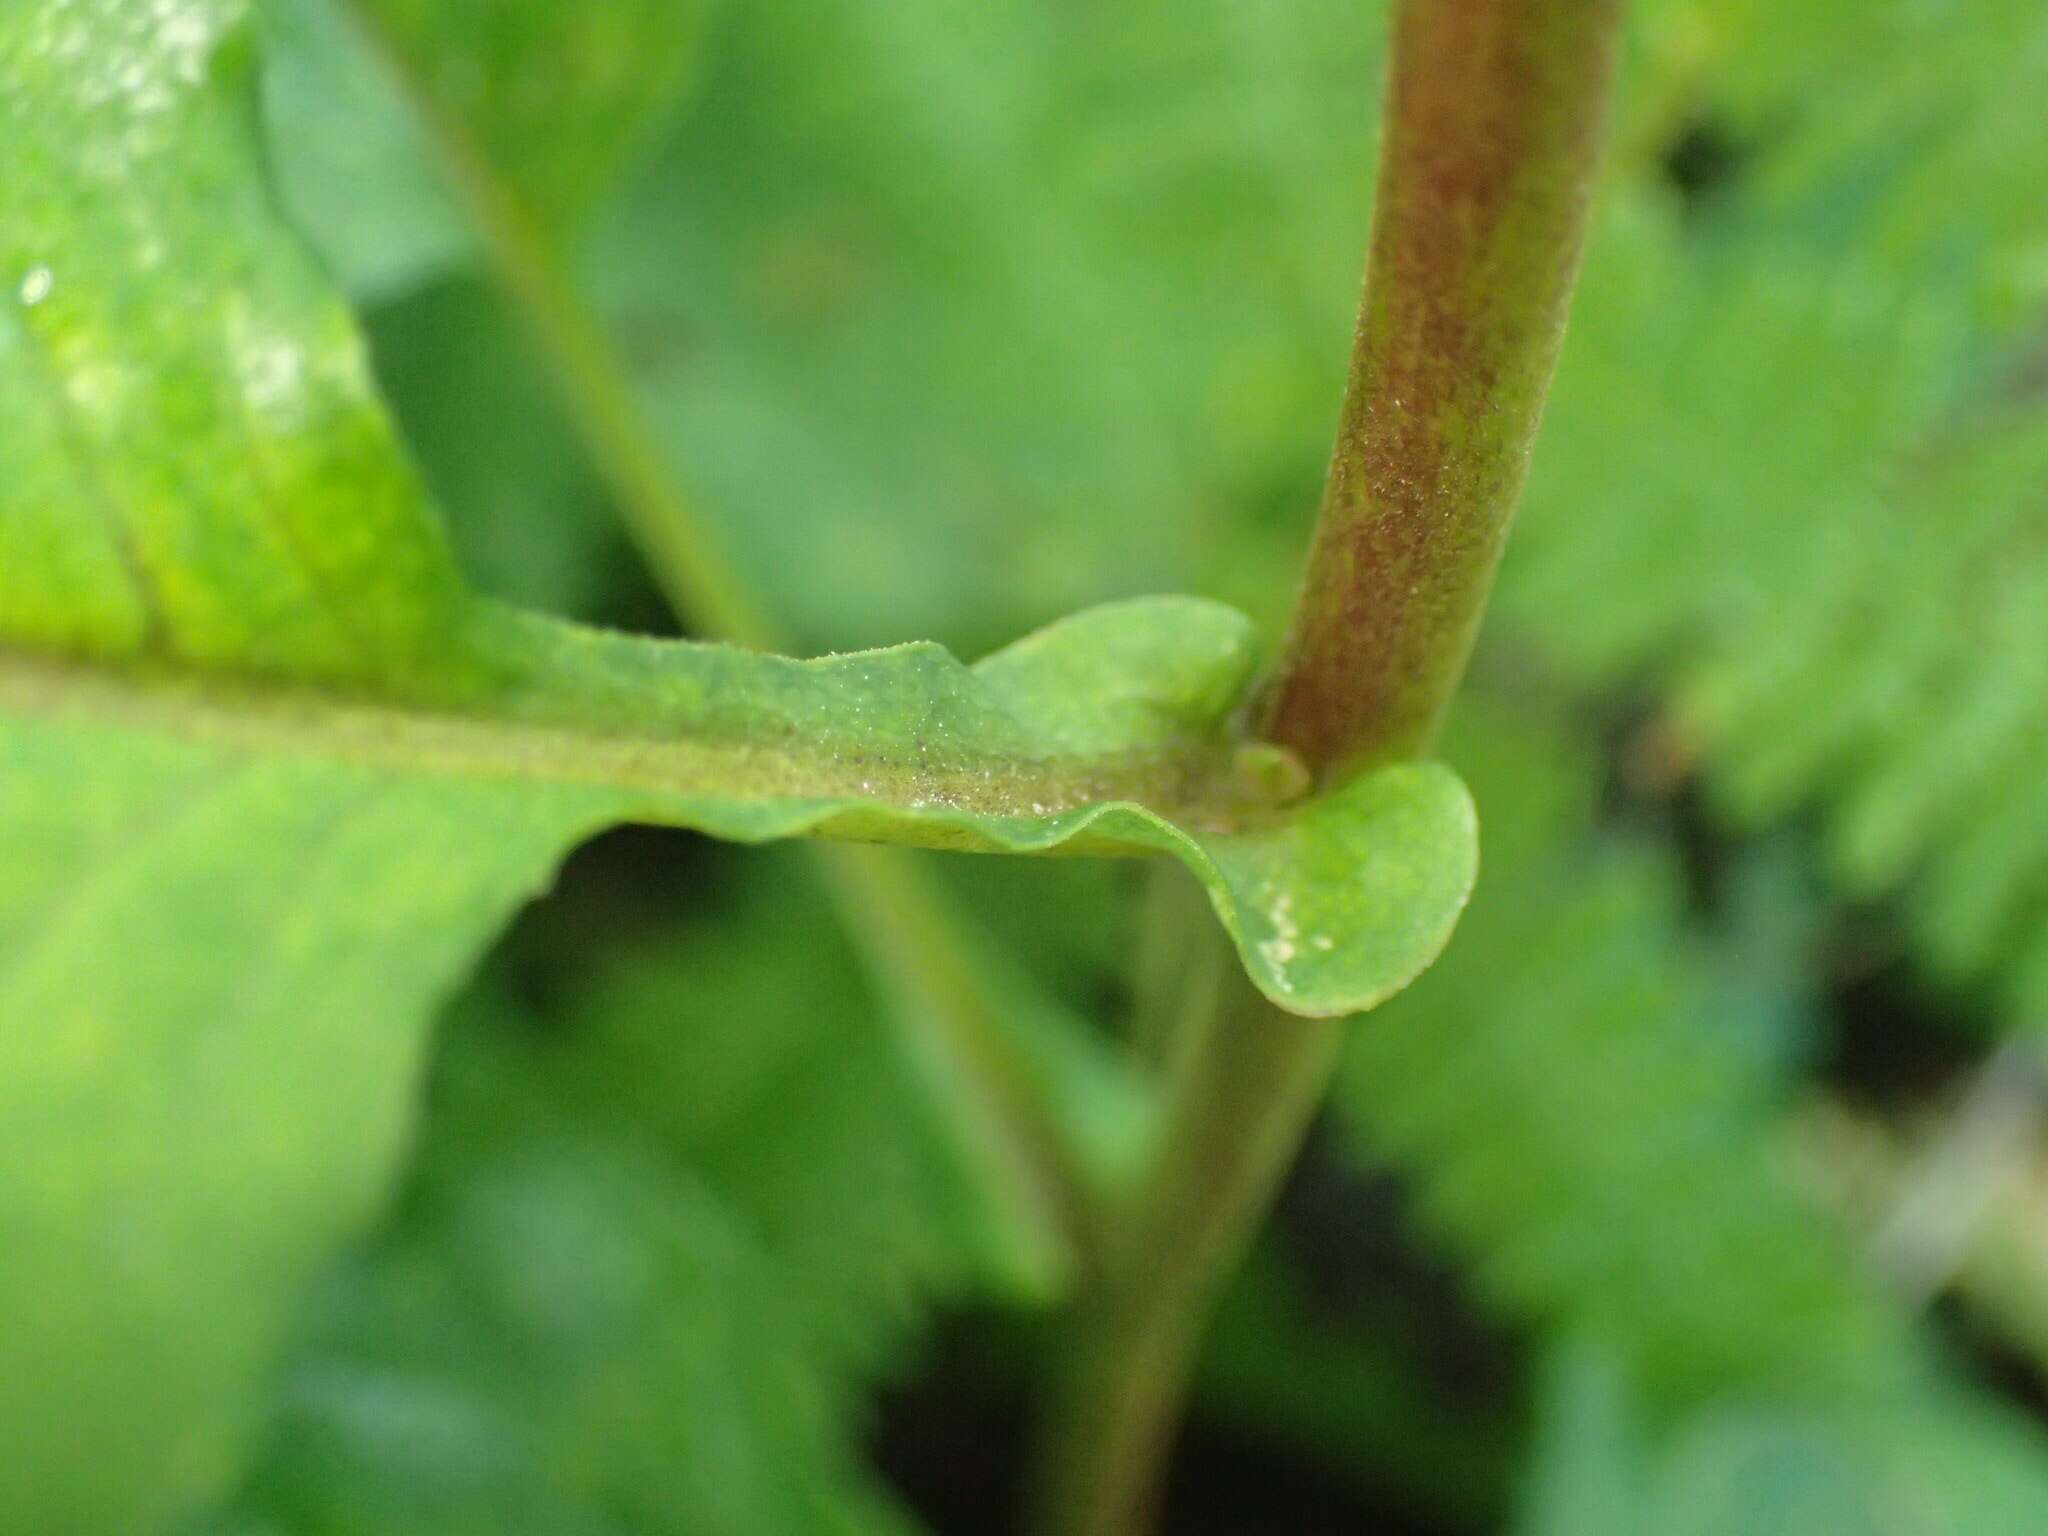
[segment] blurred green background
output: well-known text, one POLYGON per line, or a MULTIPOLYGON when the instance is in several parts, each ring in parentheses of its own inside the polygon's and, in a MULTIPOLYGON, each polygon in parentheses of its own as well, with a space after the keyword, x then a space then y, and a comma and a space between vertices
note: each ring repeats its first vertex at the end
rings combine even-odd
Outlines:
MULTIPOLYGON (((1468 921, 1436 972, 1355 1029, 1337 1094, 1217 1325, 1168 1499, 1167 1530, 1615 1536, 1969 1536, 2048 1529, 2048 1168, 2037 1044, 2048 1003, 2048 18, 2035 0, 1636 0, 1588 263, 1524 510, 1448 752, 1480 800, 1486 869, 1468 921)), ((742 577, 806 653, 934 637, 971 656, 1090 601, 1169 590, 1222 597, 1277 627, 1292 596, 1335 417, 1369 217, 1385 8, 1312 0, 366 0, 416 92, 510 179, 511 207, 613 336, 677 474, 742 577)), ((1000 1532, 1012 1518, 1049 1299, 1015 1260, 894 1013, 915 1006, 865 969, 804 855, 632 832, 587 848, 448 1009, 404 1189, 310 1296, 256 1466, 213 1535, 1000 1532)), ((670 629, 438 145, 357 23, 327 0, 268 0, 262 90, 277 187, 365 315, 379 374, 479 586, 522 602, 626 629, 670 629)), ((1127 865, 929 857, 1017 1026, 1081 1062, 1105 1143, 1136 1134, 1121 1062, 1146 872, 1127 865)))

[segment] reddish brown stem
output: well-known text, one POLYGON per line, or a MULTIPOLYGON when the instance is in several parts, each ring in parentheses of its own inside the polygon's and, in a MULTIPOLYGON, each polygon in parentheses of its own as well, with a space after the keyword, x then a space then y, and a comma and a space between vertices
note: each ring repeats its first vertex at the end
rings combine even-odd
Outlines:
POLYGON ((1366 291, 1336 444, 1292 637, 1268 701, 1267 734, 1299 752, 1326 782, 1374 762, 1426 751, 1462 675, 1489 592, 1557 356, 1580 251, 1615 50, 1619 0, 1405 0, 1397 6, 1389 103, 1366 291))
MULTIPOLYGON (((1267 698, 1270 734, 1301 753, 1326 781, 1376 760, 1425 751, 1462 673, 1483 608, 1556 358, 1578 258, 1615 46, 1619 0, 1399 0, 1379 200, 1364 308, 1328 486, 1290 648, 1267 698)), ((1034 1528, 1048 1536, 1133 1536, 1145 1530, 1208 1308, 1295 1151, 1337 1056, 1341 1024, 1277 1018, 1249 1006, 1215 1011, 1185 1043, 1155 1161, 1122 1213, 1078 1307, 1075 1356, 1052 1402, 1040 1466, 1034 1528)))

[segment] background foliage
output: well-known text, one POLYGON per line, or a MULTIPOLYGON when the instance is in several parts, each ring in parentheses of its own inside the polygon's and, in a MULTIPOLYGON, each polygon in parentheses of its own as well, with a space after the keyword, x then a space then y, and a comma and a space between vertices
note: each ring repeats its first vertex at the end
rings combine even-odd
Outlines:
MULTIPOLYGON (((1354 1032, 1333 1109, 1217 1328, 1169 1528, 1681 1535, 2024 1532, 2048 1509, 2041 1117, 2031 1063, 2048 989, 2048 142, 2035 127, 2048 17, 2026 0, 1637 0, 1611 157, 1561 374, 1475 676, 1446 748, 1483 810, 1481 891, 1446 960, 1354 1032)), ((974 656, 1088 602, 1184 590, 1283 617, 1327 452, 1368 217, 1382 16, 1337 1, 637 0, 622 4, 279 0, 261 7, 263 119, 275 189, 367 324, 374 368, 474 582, 493 595, 631 631, 669 626, 535 342, 506 241, 560 267, 616 340, 666 456, 747 587, 806 652, 933 637, 974 656)), ((444 1010, 398 1194, 308 1290, 245 1473, 190 1529, 212 1534, 989 1531, 1005 1519, 1049 1291, 901 1018, 922 1005, 864 959, 805 859, 636 831, 586 849, 444 1010)), ((1123 1039, 1146 874, 1135 865, 930 858, 1014 1027, 1060 1067, 1107 1158, 1143 1130, 1123 1039)), ((81 781, 79 836, 120 823, 81 781)))

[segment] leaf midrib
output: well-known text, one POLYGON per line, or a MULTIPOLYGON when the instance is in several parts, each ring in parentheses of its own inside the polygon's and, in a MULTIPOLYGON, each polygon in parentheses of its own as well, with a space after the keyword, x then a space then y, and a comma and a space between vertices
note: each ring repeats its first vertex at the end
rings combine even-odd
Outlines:
POLYGON ((307 685, 185 672, 163 667, 118 667, 41 656, 0 646, 0 715, 134 730, 237 752, 296 756, 455 779, 510 781, 742 803, 848 801, 907 816, 926 809, 989 816, 1046 816, 1108 801, 1133 801, 1175 820, 1215 821, 1212 798, 1199 792, 1208 765, 1164 752, 1061 760, 977 759, 945 768, 845 752, 798 753, 753 743, 636 734, 605 726, 550 723, 353 695, 307 685))

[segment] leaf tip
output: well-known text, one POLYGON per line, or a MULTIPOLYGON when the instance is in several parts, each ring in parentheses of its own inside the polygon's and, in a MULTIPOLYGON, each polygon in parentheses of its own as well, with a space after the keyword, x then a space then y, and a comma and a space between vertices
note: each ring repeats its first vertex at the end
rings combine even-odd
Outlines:
POLYGON ((1404 763, 1382 768, 1261 828, 1201 839, 1213 868, 1209 892, 1253 982, 1278 1008, 1311 1018, 1367 1012, 1412 983, 1442 953, 1469 899, 1478 868, 1478 819, 1469 791, 1453 771, 1437 763, 1404 763))

